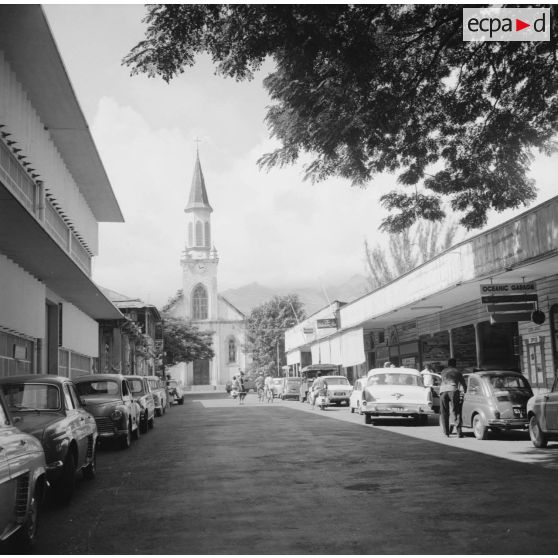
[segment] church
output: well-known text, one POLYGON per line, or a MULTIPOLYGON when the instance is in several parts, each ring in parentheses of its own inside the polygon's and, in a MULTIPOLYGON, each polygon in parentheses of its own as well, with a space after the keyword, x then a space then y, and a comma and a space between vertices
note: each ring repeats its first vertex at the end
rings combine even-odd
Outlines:
POLYGON ((209 201, 198 151, 188 201, 184 210, 186 215, 186 241, 181 260, 182 272, 182 293, 173 303, 168 312, 171 316, 184 318, 200 330, 213 332, 213 348, 215 355, 212 360, 196 360, 192 362, 175 365, 167 370, 167 374, 183 383, 186 389, 196 390, 213 389, 224 389, 225 384, 240 372, 246 370, 247 358, 245 353, 246 337, 246 316, 218 292, 218 269, 219 259, 217 251, 212 242, 211 215, 213 211, 209 201))

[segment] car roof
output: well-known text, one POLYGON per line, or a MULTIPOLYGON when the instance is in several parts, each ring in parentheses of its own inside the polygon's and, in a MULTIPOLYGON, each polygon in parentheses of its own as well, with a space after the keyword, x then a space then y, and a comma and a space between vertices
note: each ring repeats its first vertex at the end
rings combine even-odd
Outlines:
POLYGON ((27 374, 23 375, 16 375, 0 378, 0 383, 8 383, 35 382, 55 384, 61 384, 65 382, 70 382, 74 381, 66 377, 62 376, 47 374, 27 374))
POLYGON ((420 372, 415 369, 411 368, 401 367, 391 367, 387 368, 375 368, 368 371, 367 376, 368 377, 378 374, 393 373, 401 373, 419 375, 420 377, 420 372))
POLYGON ((500 370, 474 370, 476 371, 465 373, 469 376, 473 374, 478 376, 497 375, 513 375, 517 376, 526 377, 519 372, 512 370, 504 370, 498 369, 500 370))
POLYGON ((111 380, 118 381, 127 378, 120 374, 96 374, 94 375, 85 375, 75 379, 73 381, 77 383, 81 381, 94 381, 111 380))

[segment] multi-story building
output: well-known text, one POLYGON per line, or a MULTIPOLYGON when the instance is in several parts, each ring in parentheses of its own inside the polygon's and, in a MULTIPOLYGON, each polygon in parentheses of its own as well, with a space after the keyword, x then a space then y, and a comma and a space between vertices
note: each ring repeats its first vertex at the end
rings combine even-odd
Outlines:
POLYGON ((41 7, 37 5, 1 5, 0 10, 0 375, 28 372, 54 373, 75 377, 96 370, 99 353, 99 329, 97 320, 122 318, 121 313, 91 280, 91 261, 98 251, 98 222, 123 222, 121 212, 41 7))

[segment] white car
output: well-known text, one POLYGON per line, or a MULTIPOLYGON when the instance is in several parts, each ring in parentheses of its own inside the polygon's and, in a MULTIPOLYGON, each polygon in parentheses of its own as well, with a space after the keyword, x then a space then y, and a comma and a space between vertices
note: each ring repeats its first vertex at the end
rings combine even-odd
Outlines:
POLYGON ((327 383, 327 396, 329 400, 329 404, 334 404, 338 406, 342 404, 349 405, 349 401, 352 388, 350 383, 345 376, 335 376, 321 376, 314 381, 308 394, 308 401, 311 405, 324 381, 327 383))
POLYGON ((350 396, 349 403, 349 407, 352 414, 356 411, 360 414, 362 414, 361 401, 362 403, 364 389, 366 386, 367 378, 360 378, 355 381, 353 389, 350 396))
POLYGON ((434 414, 431 389, 424 386, 420 373, 415 369, 399 367, 379 368, 370 370, 367 375, 366 386, 364 390, 361 406, 365 419, 365 424, 372 424, 376 418, 401 417, 413 418, 417 424, 427 424, 429 415, 434 414))

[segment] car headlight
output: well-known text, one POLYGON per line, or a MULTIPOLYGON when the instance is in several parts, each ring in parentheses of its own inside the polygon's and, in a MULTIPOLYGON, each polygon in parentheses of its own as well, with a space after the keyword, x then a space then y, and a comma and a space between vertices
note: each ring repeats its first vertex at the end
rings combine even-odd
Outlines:
POLYGON ((122 418, 123 414, 121 410, 117 409, 111 413, 111 418, 113 421, 117 421, 122 418))

